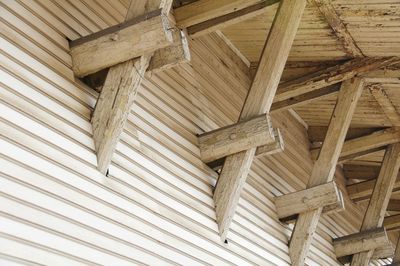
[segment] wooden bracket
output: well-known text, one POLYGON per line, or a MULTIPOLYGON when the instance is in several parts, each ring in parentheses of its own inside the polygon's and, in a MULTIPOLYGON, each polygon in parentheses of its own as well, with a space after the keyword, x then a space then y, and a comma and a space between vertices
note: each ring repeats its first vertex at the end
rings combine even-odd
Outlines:
POLYGON ((393 249, 390 241, 388 238, 387 233, 384 227, 378 228, 357 233, 334 239, 333 244, 335 251, 336 255, 338 258, 359 253, 376 249, 385 249, 389 247, 393 249))
POLYGON ((202 161, 206 163, 243 151, 260 146, 275 143, 275 137, 270 118, 268 114, 264 114, 254 118, 225 127, 200 135, 198 139, 199 143, 201 157, 202 161))
POLYGON ((275 198, 275 203, 277 211, 278 218, 284 220, 288 221, 290 217, 292 217, 297 214, 317 209, 321 207, 328 207, 326 211, 332 211, 332 209, 343 208, 343 198, 339 189, 334 181, 328 183, 303 190, 279 196, 275 198))

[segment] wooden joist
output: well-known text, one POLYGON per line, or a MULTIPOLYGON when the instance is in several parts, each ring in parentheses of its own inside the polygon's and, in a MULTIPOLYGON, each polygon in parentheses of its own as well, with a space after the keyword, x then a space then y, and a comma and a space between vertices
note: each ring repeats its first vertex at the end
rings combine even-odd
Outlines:
MULTIPOLYGON (((394 253, 394 250, 392 246, 391 245, 387 245, 385 246, 380 248, 376 248, 371 258, 372 260, 385 259, 393 257, 394 253)), ((336 259, 343 264, 351 263, 352 257, 352 255, 348 255, 336 259)))
MULTIPOLYGON (((246 2, 242 0, 242 3, 245 3, 247 7, 242 8, 223 15, 218 14, 214 14, 213 18, 209 18, 208 20, 189 26, 187 30, 191 37, 194 38, 202 36, 229 26, 255 17, 266 13, 270 9, 274 9, 278 6, 279 0, 265 0, 263 1, 256 1, 257 3, 247 6, 251 1, 246 2)), ((212 2, 221 4, 224 1, 214 1, 212 2)), ((182 8, 188 9, 190 5, 188 5, 182 8)), ((197 2, 206 2, 203 0, 201 0, 197 2)))
POLYGON ((331 205, 338 206, 343 206, 343 203, 339 203, 344 200, 343 199, 340 191, 334 181, 328 183, 317 186, 303 190, 279 196, 275 198, 275 204, 277 212, 278 218, 283 220, 288 217, 305 212, 327 206, 331 205))
MULTIPOLYGON (((376 151, 376 149, 383 149, 387 145, 395 143, 400 142, 400 128, 393 127, 375 132, 368 135, 346 141, 344 144, 340 155, 339 162, 344 162, 369 153, 372 151, 376 151)), ((313 158, 316 159, 319 153, 320 149, 315 149, 311 151, 311 153, 313 158)))
POLYGON ((379 227, 381 228, 377 228, 361 232, 334 239, 333 241, 333 245, 335 253, 338 258, 366 251, 373 250, 377 248, 384 248, 391 245, 390 241, 388 238, 386 231, 383 227, 379 227))
MULTIPOLYGON (((392 144, 387 147, 381 169, 378 177, 361 227, 361 231, 374 229, 382 226, 387 207, 394 185, 400 166, 400 142, 395 144, 392 144)), ((368 265, 374 250, 370 249, 369 251, 364 251, 354 255, 352 261, 351 265, 355 266, 362 265, 368 265)))
MULTIPOLYGON (((294 80, 285 82, 280 85, 273 103, 278 105, 278 103, 292 98, 299 97, 306 94, 349 79, 367 72, 400 62, 400 58, 396 57, 387 57, 383 58, 361 58, 353 59, 341 64, 318 71, 294 80)), ((317 97, 321 97, 321 93, 319 93, 317 97)), ((309 96, 304 98, 309 100, 309 96)), ((297 103, 301 100, 293 101, 297 103)), ((283 104, 279 104, 279 106, 283 106, 283 104)), ((279 108, 275 108, 276 111, 279 108)), ((327 93, 329 93, 328 89, 327 93)))
MULTIPOLYGON (((121 63, 110 68, 92 116, 93 137, 97 155, 98 170, 102 173, 106 175, 113 154, 118 141, 122 132, 131 108, 133 104, 139 87, 150 62, 152 54, 146 54, 138 58, 121 63)), ((161 0, 150 0, 146 1, 138 0, 132 0, 128 14, 126 19, 128 20, 156 10, 156 13, 164 14, 163 10, 169 10, 173 1, 161 0)))
POLYGON ((385 217, 383 223, 383 225, 387 231, 396 231, 400 230, 400 214, 396 214, 398 215, 393 215, 385 217))
MULTIPOLYGON (((256 73, 249 91, 240 116, 239 121, 247 120, 255 116, 265 113, 269 113, 270 108, 284 68, 285 64, 306 4, 306 0, 282 0, 267 38, 256 73)), ((216 216, 220 234, 222 240, 225 240, 238 203, 241 192, 249 171, 257 148, 255 148, 229 156, 226 159, 216 186, 214 194, 214 200, 216 207, 216 216)), ((217 3, 227 1, 211 1, 217 3)), ((240 1, 249 3, 252 1, 240 1)))
POLYGON ((354 57, 362 57, 364 56, 362 52, 356 43, 337 13, 331 3, 331 0, 311 0, 318 8, 320 12, 325 18, 329 25, 332 29, 338 38, 342 43, 345 49, 349 56, 354 57))
MULTIPOLYGON (((348 194, 351 199, 356 202, 361 202, 359 201, 368 200, 371 196, 376 182, 376 178, 371 180, 365 181, 349 185, 347 187, 348 194)), ((398 176, 393 188, 393 191, 396 191, 400 190, 400 173, 398 173, 398 176)))
POLYGON ((198 138, 201 157, 201 160, 206 163, 243 151, 263 145, 275 142, 275 138, 270 118, 268 114, 264 114, 254 118, 231 125, 202 134, 198 138))
POLYGON ((171 45, 173 42, 172 30, 167 15, 162 13, 161 8, 133 18, 125 22, 81 38, 71 42, 70 47, 73 64, 73 70, 76 76, 82 77, 108 67, 118 64, 145 54, 152 53, 156 50, 171 45))
MULTIPOLYGON (((315 163, 306 188, 311 188, 332 181, 341 149, 355 109, 357 102, 361 95, 363 86, 363 79, 356 78, 343 82, 339 93, 337 103, 329 125, 325 140, 321 149, 320 155, 315 163)), ((290 256, 292 261, 292 265, 303 265, 306 257, 322 211, 322 207, 311 211, 299 214, 290 242, 290 256)))

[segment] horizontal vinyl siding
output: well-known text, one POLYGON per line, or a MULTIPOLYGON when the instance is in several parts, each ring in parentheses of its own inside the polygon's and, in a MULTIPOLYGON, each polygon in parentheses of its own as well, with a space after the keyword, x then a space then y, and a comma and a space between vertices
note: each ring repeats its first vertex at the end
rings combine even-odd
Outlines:
MULTIPOLYGON (((273 197, 304 187, 312 166, 304 128, 287 113, 278 115, 273 118, 285 134, 286 151, 282 154, 256 160, 244 189, 228 238, 229 245, 221 243, 216 222, 212 192, 218 175, 200 161, 196 134, 236 121, 250 82, 248 72, 221 38, 214 34, 191 42, 193 61, 189 64, 147 77, 140 89, 113 157, 107 178, 97 171, 90 119, 98 94, 73 78, 67 39, 75 39, 122 21, 127 7, 127 1, 107 0, 31 0, 1 0, 0 71, 0 264, 13 265, 277 265, 289 265, 288 244, 292 226, 278 222, 273 197)), ((323 219, 307 260, 308 265, 336 265, 330 237, 347 234, 356 228, 338 213, 334 221, 328 217, 323 219)))

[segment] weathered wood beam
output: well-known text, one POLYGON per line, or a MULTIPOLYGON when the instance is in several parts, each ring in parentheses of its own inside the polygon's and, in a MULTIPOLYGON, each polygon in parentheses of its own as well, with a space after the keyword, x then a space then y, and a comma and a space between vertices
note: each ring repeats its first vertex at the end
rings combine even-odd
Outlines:
MULTIPOLYGON (((214 17, 202 22, 190 26, 186 29, 192 38, 196 38, 224 28, 229 26, 252 18, 266 13, 267 10, 274 9, 278 6, 280 0, 266 0, 262 1, 258 1, 258 3, 242 8, 227 14, 221 15, 214 14, 214 17)), ((205 0, 199 0, 201 1, 205 2, 205 0)), ((185 8, 188 9, 189 5, 185 8)))
POLYGON ((201 160, 206 163, 243 151, 263 145, 269 144, 274 142, 275 138, 270 118, 268 114, 264 114, 254 118, 231 125, 202 134, 198 138, 199 146, 200 150, 201 160))
MULTIPOLYGON (((284 143, 282 134, 281 134, 279 129, 273 129, 274 139, 275 139, 272 143, 265 145, 257 147, 255 155, 257 157, 265 156, 275 154, 284 151, 284 143)), ((221 169, 224 163, 225 159, 226 158, 223 158, 207 163, 208 166, 216 171, 221 169)))
MULTIPOLYGON (((296 33, 306 4, 306 0, 282 0, 275 16, 274 22, 270 30, 263 50, 258 68, 249 91, 240 116, 239 121, 245 120, 264 113, 269 113, 270 108, 277 88, 296 33)), ((255 148, 229 156, 226 159, 216 186, 214 194, 214 199, 216 207, 216 216, 222 241, 225 240, 241 193, 257 148, 255 148)))
MULTIPOLYGON (((400 230, 400 214, 396 214, 398 215, 393 215, 385 217, 383 223, 383 225, 387 231, 396 231, 400 230)), ((390 205, 390 202, 389 203, 390 205)))
MULTIPOLYGON (((377 148, 383 149, 387 145, 395 143, 400 142, 400 128, 392 128, 384 129, 365 136, 349 140, 344 143, 342 150, 340 155, 339 162, 344 162, 352 159, 359 156, 372 152, 376 151, 377 148)), ((320 149, 318 148, 311 151, 312 157, 315 159, 317 159, 320 149)))
MULTIPOLYGON (((351 199, 355 202, 359 202, 364 200, 368 200, 371 197, 376 181, 375 179, 371 180, 370 180, 357 183, 349 185, 347 187, 348 194, 351 199)), ((394 185, 393 192, 398 191, 400 190, 400 172, 394 185)))
POLYGON ((73 65, 73 70, 76 76, 82 77, 108 67, 118 64, 145 54, 152 53, 158 49, 171 45, 173 42, 172 30, 167 15, 162 13, 162 9, 157 9, 145 14, 140 15, 120 24, 78 39, 70 43, 70 49, 73 65))
POLYGON ((339 189, 334 181, 328 183, 317 186, 303 190, 279 196, 275 198, 275 203, 277 214, 279 219, 284 219, 291 216, 312 210, 331 205, 340 206, 344 206, 338 202, 343 200, 339 189))
MULTIPOLYGON (((357 102, 361 95, 363 86, 363 80, 358 78, 344 81, 339 93, 337 103, 330 121, 326 137, 321 149, 320 155, 314 165, 307 187, 308 188, 314 187, 332 181, 341 149, 355 109, 357 102)), ((290 248, 289 252, 292 261, 292 265, 303 265, 306 257, 322 211, 322 207, 321 208, 300 214, 295 225, 290 242, 290 248)))
POLYGON ((399 84, 400 82, 400 64, 394 64, 380 69, 372 70, 372 71, 361 74, 361 76, 365 78, 366 82, 375 83, 394 83, 399 84))
POLYGON ((396 109, 396 108, 393 104, 384 90, 383 91, 382 85, 377 84, 373 84, 373 85, 368 86, 368 88, 370 92, 381 107, 384 113, 392 124, 393 126, 400 127, 400 114, 396 109))
POLYGON ((362 52, 349 32, 343 22, 339 17, 335 9, 332 5, 330 0, 311 0, 317 7, 320 12, 325 18, 331 28, 342 43, 348 55, 352 57, 362 57, 364 56, 362 52))
MULTIPOLYGON (((361 231, 370 230, 382 226, 389 201, 396 179, 400 166, 400 142, 395 144, 392 144, 387 147, 381 169, 374 188, 361 228, 361 231)), ((373 249, 359 253, 354 255, 351 264, 353 266, 364 265, 368 265, 373 253, 373 249)))
MULTIPOLYGON (((152 54, 146 54, 137 59, 126 61, 110 68, 92 116, 93 136, 97 157, 98 168, 101 173, 106 174, 117 143, 122 132, 131 108, 134 102, 137 92, 150 61, 152 54)), ((138 0, 132 0, 126 19, 128 20, 154 11, 160 13, 159 9, 168 11, 173 1, 168 0, 150 0, 146 1, 138 0)))
POLYGON ((400 62, 400 57, 386 57, 384 58, 359 58, 350 60, 344 63, 315 72, 297 79, 285 82, 280 85, 274 100, 274 104, 295 97, 335 84, 362 74, 364 73, 400 62))
POLYGON ((399 266, 400 264, 400 236, 399 236, 396 246, 394 255, 393 260, 391 265, 394 266, 399 266))
POLYGON ((333 245, 335 253, 338 258, 359 253, 361 252, 373 250, 377 248, 384 248, 391 245, 391 243, 384 228, 380 227, 381 228, 376 228, 338 238, 333 239, 333 245))
POLYGON ((277 1, 255 0, 250 0, 246 1, 240 0, 220 0, 216 1, 212 0, 199 0, 192 3, 179 7, 174 10, 174 14, 177 22, 177 26, 181 28, 188 28, 195 25, 232 13, 236 11, 251 7, 255 5, 264 3, 272 5, 277 1))
MULTIPOLYGON (((373 260, 384 259, 393 257, 394 253, 394 250, 392 246, 387 245, 387 246, 375 249, 371 259, 373 260)), ((351 263, 351 261, 353 256, 352 255, 348 255, 343 257, 337 258, 340 263, 345 264, 351 263)))

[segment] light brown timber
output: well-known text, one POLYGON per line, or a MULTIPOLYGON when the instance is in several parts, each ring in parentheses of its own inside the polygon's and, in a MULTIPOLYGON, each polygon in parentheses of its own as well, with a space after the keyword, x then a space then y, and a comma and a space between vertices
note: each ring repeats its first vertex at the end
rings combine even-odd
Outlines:
POLYGON ((386 93, 383 89, 381 85, 375 84, 368 86, 369 90, 375 99, 381 107, 388 119, 392 124, 393 126, 400 127, 400 113, 398 112, 386 93))
POLYGON ((400 230, 400 214, 396 214, 396 215, 387 216, 384 218, 383 225, 387 231, 396 231, 400 230))
POLYGON ((373 250, 377 248, 383 248, 391 244, 386 232, 386 230, 382 227, 374 229, 368 230, 361 232, 334 239, 333 241, 333 245, 335 253, 338 258, 343 257, 349 255, 356 254, 365 251, 373 250))
MULTIPOLYGON (((386 259, 392 257, 393 257, 394 251, 393 247, 390 245, 386 245, 386 246, 382 248, 383 247, 377 248, 375 249, 371 259, 377 260, 380 259, 386 259)), ((336 259, 343 264, 351 263, 352 255, 348 255, 336 259)))
POLYGON ((203 162, 207 163, 233 154, 263 145, 275 142, 275 138, 270 118, 268 114, 263 114, 254 118, 231 125, 202 134, 198 138, 201 158, 203 162))
POLYGON ((279 219, 283 219, 287 217, 305 212, 330 205, 341 206, 337 203, 342 200, 339 190, 334 181, 328 183, 317 186, 303 190, 287 194, 282 195, 275 198, 275 203, 277 214, 279 219))
MULTIPOLYGON (((387 147, 381 169, 374 188, 361 228, 361 231, 373 229, 382 226, 389 201, 400 166, 400 142, 395 144, 392 144, 387 147)), ((368 251, 362 252, 354 255, 352 260, 351 265, 355 266, 368 265, 373 253, 373 249, 368 251)))
MULTIPOLYGON (((344 81, 339 93, 336 105, 328 129, 320 154, 312 170, 307 186, 309 188, 323 184, 332 181, 341 149, 355 109, 357 102, 361 95, 363 87, 363 80, 359 78, 344 81)), ((318 209, 300 214, 295 225, 290 242, 290 249, 289 249, 292 265, 303 265, 306 257, 322 211, 322 207, 318 209)))
MULTIPOLYGON (((249 91, 240 116, 239 121, 246 120, 263 113, 269 113, 270 108, 277 88, 292 44, 306 4, 306 0, 298 0, 292 1, 286 0, 282 0, 275 16, 274 22, 268 36, 261 56, 259 65, 249 91)), ((227 157, 223 167, 214 192, 214 200, 216 207, 216 214, 221 240, 225 240, 244 184, 248 174, 256 149, 254 148, 227 157)))

